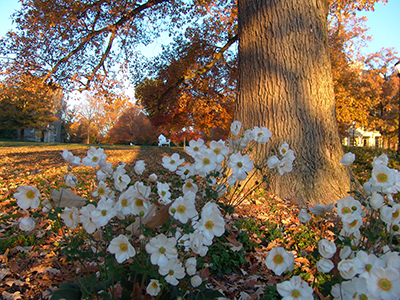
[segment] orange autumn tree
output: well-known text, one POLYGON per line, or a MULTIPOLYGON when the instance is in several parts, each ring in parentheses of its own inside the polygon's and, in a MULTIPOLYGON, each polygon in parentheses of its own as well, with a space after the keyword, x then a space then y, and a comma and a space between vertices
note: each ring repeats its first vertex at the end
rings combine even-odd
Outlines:
POLYGON ((354 121, 356 126, 371 130, 378 130, 386 136, 393 130, 392 107, 394 95, 394 82, 391 78, 389 71, 397 59, 392 49, 382 49, 378 52, 366 56, 361 54, 361 50, 372 37, 367 36, 368 29, 365 25, 366 18, 357 16, 354 12, 354 3, 343 1, 338 1, 331 8, 329 20, 329 42, 336 103, 336 113, 341 136, 348 136, 348 130, 354 121))
POLYGON ((159 132, 151 123, 147 115, 146 116, 141 107, 135 105, 124 110, 113 128, 109 132, 107 138, 108 141, 113 144, 131 144, 129 143, 144 145, 148 145, 155 144, 158 138, 159 132))

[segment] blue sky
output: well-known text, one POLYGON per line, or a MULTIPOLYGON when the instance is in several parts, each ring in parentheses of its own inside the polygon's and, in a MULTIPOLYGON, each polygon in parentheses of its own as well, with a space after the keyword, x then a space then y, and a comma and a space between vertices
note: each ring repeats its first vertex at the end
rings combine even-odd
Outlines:
MULTIPOLYGON (((368 48, 363 51, 365 53, 377 52, 383 47, 388 48, 393 47, 399 54, 400 50, 399 15, 400 15, 400 0, 388 0, 388 3, 384 5, 380 3, 375 4, 375 12, 362 12, 361 15, 365 15, 369 18, 366 24, 370 29, 368 35, 373 36, 373 41, 369 44, 368 48)), ((4 36, 7 31, 12 28, 10 16, 11 14, 20 8, 18 0, 0 0, 0 36, 4 36)))

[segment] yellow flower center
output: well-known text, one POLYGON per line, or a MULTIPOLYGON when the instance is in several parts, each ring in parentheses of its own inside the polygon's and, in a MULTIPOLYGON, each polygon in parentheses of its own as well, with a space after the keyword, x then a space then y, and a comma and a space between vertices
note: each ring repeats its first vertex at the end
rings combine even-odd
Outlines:
POLYGON ((143 206, 143 200, 141 199, 136 199, 135 203, 137 207, 138 206, 143 206))
POLYGON ((191 182, 187 182, 186 185, 187 188, 191 188, 193 186, 191 182))
POLYGON ((388 180, 388 176, 384 173, 381 173, 377 175, 377 180, 382 183, 387 181, 388 180))
POLYGON ((217 155, 221 153, 221 150, 219 148, 215 148, 217 149, 214 149, 214 151, 217 155))
POLYGON ((196 145, 193 149, 195 151, 199 151, 199 149, 196 145))
POLYGON ((172 160, 170 162, 171 165, 175 164, 175 162, 176 161, 172 160))
POLYGON ((103 188, 99 188, 98 190, 98 194, 100 195, 104 195, 105 194, 105 190, 103 188))
POLYGON ((211 229, 214 227, 214 223, 210 220, 206 222, 205 227, 210 230, 211 229))
POLYGON ((157 289, 158 287, 158 285, 154 280, 151 285, 154 289, 157 289))
POLYGON ((242 162, 238 162, 237 165, 240 169, 243 165, 243 163, 242 162))
POLYGON ((159 250, 160 253, 163 254, 167 251, 166 250, 164 247, 161 247, 159 250))
POLYGON ((286 153, 286 149, 282 149, 281 153, 282 151, 282 154, 285 154, 286 153))
POLYGON ((106 210, 102 210, 101 213, 102 216, 106 216, 107 215, 107 211, 106 210))
POLYGON ((273 261, 277 264, 281 264, 283 262, 283 258, 282 256, 278 254, 279 255, 276 255, 274 256, 273 261))
POLYGON ((123 199, 121 202, 121 205, 125 207, 129 206, 128 205, 128 200, 127 199, 123 199))
POLYGON ((174 276, 174 271, 173 270, 169 270, 168 275, 172 276, 173 274, 174 276))
POLYGON ((179 205, 177 208, 177 212, 182 214, 186 211, 186 207, 182 205, 179 205))
POLYGON ((203 164, 206 165, 207 165, 211 162, 210 161, 208 158, 204 158, 203 160, 203 164))
POLYGON ((93 162, 97 162, 98 161, 98 157, 97 156, 93 156, 92 159, 93 162))
POLYGON ((368 296, 364 294, 362 294, 359 296, 360 300, 368 300, 368 296))
POLYGON ((73 217, 73 212, 70 212, 69 218, 72 220, 74 220, 73 217))
POLYGON ((128 245, 125 243, 121 243, 120 246, 120 250, 124 252, 126 252, 128 249, 128 245))
POLYGON ((366 266, 365 264, 365 270, 368 272, 370 272, 371 268, 372 270, 372 265, 371 264, 367 264, 366 266))
POLYGON ((349 224, 351 227, 355 227, 357 224, 358 223, 357 220, 352 221, 354 222, 349 223, 349 224))
POLYGON ((297 298, 301 295, 299 291, 296 289, 292 291, 292 296, 293 298, 297 298))
POLYGON ((399 212, 397 209, 392 215, 393 218, 398 218, 400 213, 399 212))
POLYGON ((29 199, 33 199, 35 195, 36 194, 32 191, 28 191, 26 194, 26 197, 29 199))
POLYGON ((391 282, 387 279, 385 278, 383 278, 379 280, 379 284, 378 282, 380 288, 385 291, 389 291, 392 287, 391 282))
POLYGON ((347 207, 343 207, 342 209, 342 213, 345 214, 351 213, 351 210, 347 207))

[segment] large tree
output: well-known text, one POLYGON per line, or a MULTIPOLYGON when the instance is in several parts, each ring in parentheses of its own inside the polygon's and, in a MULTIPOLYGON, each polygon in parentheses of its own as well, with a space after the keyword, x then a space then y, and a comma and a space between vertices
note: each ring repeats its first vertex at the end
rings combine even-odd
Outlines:
MULTIPOLYGON (((278 175, 268 176, 270 189, 282 197, 292 198, 299 202, 311 202, 329 203, 345 196, 349 190, 350 178, 348 170, 339 163, 343 153, 339 138, 337 122, 335 116, 335 101, 329 51, 327 18, 329 11, 329 0, 310 0, 306 1, 288 0, 238 0, 239 47, 238 96, 235 116, 248 128, 255 126, 266 126, 272 131, 272 138, 270 143, 255 148, 252 156, 257 165, 265 167, 267 158, 271 155, 271 149, 277 149, 285 140, 295 152, 296 158, 292 172, 282 178, 278 175)), ((358 4, 360 9, 368 4, 362 1, 357 2, 350 5, 358 4)))
POLYGON ((34 76, 29 73, 25 73, 18 76, 8 76, 4 81, 0 83, 0 128, 5 129, 15 129, 19 131, 21 140, 24 140, 24 130, 31 128, 41 131, 45 130, 56 121, 60 121, 61 115, 61 109, 63 102, 63 96, 62 89, 59 85, 52 83, 43 83, 41 78, 34 76))

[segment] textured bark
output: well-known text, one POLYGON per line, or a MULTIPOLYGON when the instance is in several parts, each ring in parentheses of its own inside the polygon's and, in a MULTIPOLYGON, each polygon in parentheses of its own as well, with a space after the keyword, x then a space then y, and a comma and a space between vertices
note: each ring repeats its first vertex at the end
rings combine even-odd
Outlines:
POLYGON ((350 182, 348 170, 339 163, 343 153, 340 142, 335 114, 335 104, 329 54, 327 28, 328 0, 238 0, 239 28, 239 66, 238 99, 236 107, 235 119, 242 121, 244 127, 263 126, 268 127, 272 133, 272 139, 264 146, 257 146, 252 153, 256 164, 261 165, 271 154, 272 148, 277 150, 285 140, 295 152, 296 158, 293 165, 293 171, 282 176, 275 174, 269 178, 269 190, 283 198, 291 198, 299 202, 330 203, 346 195, 349 190, 350 182))

